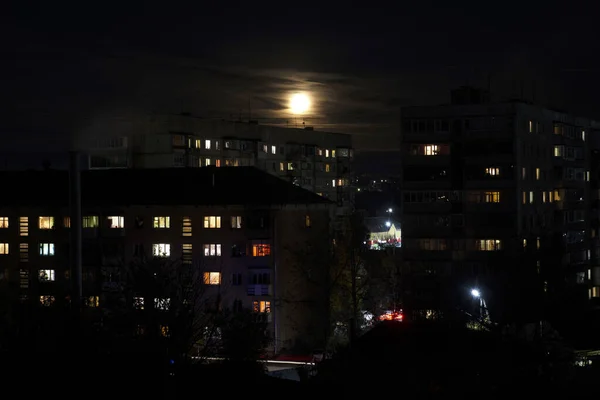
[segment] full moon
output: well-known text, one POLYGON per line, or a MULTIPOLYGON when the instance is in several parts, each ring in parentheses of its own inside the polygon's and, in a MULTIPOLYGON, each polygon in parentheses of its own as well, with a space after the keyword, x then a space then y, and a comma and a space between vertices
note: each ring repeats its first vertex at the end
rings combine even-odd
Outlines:
POLYGON ((290 108, 292 113, 297 114, 301 114, 305 112, 309 109, 310 105, 310 101, 309 97, 305 94, 301 93, 297 93, 291 96, 290 103, 290 108))

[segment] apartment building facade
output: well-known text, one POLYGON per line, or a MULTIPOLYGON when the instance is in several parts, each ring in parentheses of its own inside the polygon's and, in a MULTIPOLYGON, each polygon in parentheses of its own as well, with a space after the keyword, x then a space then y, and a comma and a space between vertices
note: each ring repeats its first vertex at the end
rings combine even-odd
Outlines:
POLYGON ((461 102, 457 104, 426 107, 407 107, 402 110, 402 198, 401 211, 404 263, 414 280, 413 306, 420 311, 438 306, 448 287, 454 298, 461 293, 468 293, 473 286, 487 287, 488 294, 495 297, 496 306, 488 297, 489 309, 499 308, 496 315, 521 307, 534 314, 541 308, 532 295, 529 301, 526 292, 543 292, 552 304, 556 314, 566 318, 575 309, 597 304, 600 269, 592 257, 592 241, 599 233, 590 226, 590 136, 594 121, 520 102, 500 103, 478 102, 461 102))
POLYGON ((114 168, 149 168, 227 166, 254 166, 303 188, 319 194, 341 205, 348 205, 351 201, 351 190, 353 149, 351 135, 319 131, 307 127, 303 129, 263 125, 253 122, 240 122, 199 118, 184 114, 180 115, 155 115, 132 122, 114 123, 109 134, 104 130, 93 129, 82 134, 77 147, 89 155, 89 169, 114 168))
MULTIPOLYGON (((328 322, 317 286, 309 286, 302 278, 304 272, 295 252, 308 246, 315 251, 329 249, 329 222, 332 202, 251 167, 240 168, 162 169, 87 171, 82 172, 82 274, 84 303, 91 308, 108 307, 108 303, 118 297, 141 314, 158 310, 168 311, 170 300, 141 292, 132 294, 124 290, 123 269, 133 264, 145 266, 145 260, 172 262, 173 267, 190 266, 200 274, 205 296, 215 300, 219 310, 252 310, 261 321, 266 321, 274 342, 272 351, 294 348, 301 342, 306 346, 323 346, 322 326, 328 322)), ((0 265, 3 279, 23 301, 42 307, 52 307, 68 301, 74 260, 69 255, 73 241, 68 205, 68 175, 55 171, 2 173, 7 193, 0 207, 0 265), (34 195, 41 192, 47 193, 42 197, 34 195)), ((152 327, 138 326, 141 333, 152 327)), ((168 332, 168 326, 160 326, 161 331, 168 332)))

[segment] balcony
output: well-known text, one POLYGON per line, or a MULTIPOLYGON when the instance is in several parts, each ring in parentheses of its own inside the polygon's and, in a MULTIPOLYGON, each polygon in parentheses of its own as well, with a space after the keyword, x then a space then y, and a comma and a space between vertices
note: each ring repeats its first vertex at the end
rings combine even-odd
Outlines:
POLYGON ((102 285, 102 291, 107 292, 119 292, 123 290, 124 286, 121 282, 103 282, 102 285))
POLYGON ((272 294, 272 285, 264 284, 249 284, 247 287, 247 295, 252 296, 271 296, 272 294))

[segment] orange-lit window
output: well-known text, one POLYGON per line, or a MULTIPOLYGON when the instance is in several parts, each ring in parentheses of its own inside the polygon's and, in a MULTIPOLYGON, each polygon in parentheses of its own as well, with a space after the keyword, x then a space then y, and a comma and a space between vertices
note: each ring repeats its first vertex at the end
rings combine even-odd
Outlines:
POLYGON ((271 252, 271 248, 270 244, 253 244, 252 249, 252 253, 254 257, 270 256, 271 252))
POLYGON ((501 240, 495 239, 486 239, 484 240, 477 240, 476 243, 476 249, 482 251, 494 251, 501 250, 502 246, 501 245, 501 240))
POLYGON ((0 243, 0 254, 3 255, 8 255, 9 253, 9 244, 7 243, 0 243))
POLYGON ((63 219, 63 227, 66 228, 70 228, 71 226, 71 221, 69 216, 65 216, 63 219))
POLYGON ((190 217, 186 216, 184 218, 183 216, 182 227, 182 236, 187 237, 191 237, 192 235, 192 222, 190 217))
POLYGON ((270 308, 270 301, 254 301, 253 304, 253 310, 254 312, 265 313, 270 313, 271 309, 270 308))
POLYGON ((217 167, 221 167, 221 160, 219 159, 215 159, 215 166, 217 167))
POLYGON ((499 203, 500 201, 500 192, 498 191, 486 191, 484 197, 485 202, 488 203, 499 203))
POLYGON ((204 219, 204 228, 211 229, 216 229, 221 228, 221 217, 219 216, 205 216, 204 219))
POLYGON ((325 170, 326 172, 330 172, 330 164, 325 164, 325 170))
POLYGON ((209 285, 220 285, 221 283, 221 273, 219 272, 204 272, 203 276, 204 284, 209 285))
POLYGON ((425 145, 424 148, 424 153, 422 154, 429 156, 434 155, 438 155, 439 153, 439 147, 436 145, 425 145))
POLYGON ((0 228, 8 228, 9 226, 9 218, 7 217, 0 217, 0 228))
POLYGON ((19 220, 19 232, 20 236, 28 236, 28 217, 20 217, 19 220))

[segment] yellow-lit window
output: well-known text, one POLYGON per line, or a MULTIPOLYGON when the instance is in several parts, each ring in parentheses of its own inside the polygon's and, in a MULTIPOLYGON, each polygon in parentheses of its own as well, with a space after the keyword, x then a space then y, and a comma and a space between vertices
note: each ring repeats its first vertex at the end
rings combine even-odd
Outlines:
POLYGON ((326 172, 330 172, 330 164, 325 164, 325 170, 326 172))
POLYGON ((209 285, 220 285, 221 283, 221 273, 219 272, 204 272, 203 276, 204 284, 209 285))
POLYGON ((437 145, 425 145, 424 148, 424 155, 431 156, 438 155, 439 153, 439 149, 437 145))
POLYGON ((39 219, 39 229, 44 230, 53 229, 54 227, 54 217, 46 216, 40 216, 39 219))
POLYGON ((195 147, 199 149, 202 147, 201 142, 201 140, 200 139, 196 139, 195 142, 195 147))
POLYGON ((66 228, 70 228, 71 226, 71 221, 69 216, 65 216, 63 219, 63 227, 66 228))
POLYGON ((493 176, 499 176, 500 174, 500 169, 497 167, 489 167, 485 169, 485 173, 488 175, 493 176))
POLYGON ((496 251, 501 250, 501 240, 495 239, 486 239, 482 240, 477 240, 476 242, 476 246, 477 250, 484 251, 496 251))
POLYGON ((558 202, 561 201, 561 198, 559 190, 554 190, 554 201, 558 202))
POLYGON ((540 237, 537 237, 536 240, 536 248, 539 250, 541 246, 541 242, 540 237))
POLYGON ((8 228, 9 226, 9 218, 7 217, 0 217, 0 228, 8 228))
POLYGON ((40 243, 39 246, 39 255, 44 256, 54 256, 55 254, 55 248, 54 243, 40 243))
POLYGON ((217 257, 221 256, 221 244, 204 244, 203 249, 204 247, 204 256, 211 257, 217 257))
POLYGON ((205 166, 210 166, 211 164, 211 159, 207 157, 206 159, 205 157, 205 166))
POLYGON ((98 216, 84 216, 83 218, 82 227, 85 228, 97 228, 99 225, 99 220, 98 216))
POLYGON ((296 169, 294 167, 294 163, 290 162, 287 165, 288 172, 289 171, 296 169))
POLYGON ((170 249, 171 251, 171 247, 170 244, 164 243, 160 243, 158 244, 153 244, 153 256, 158 257, 169 257, 171 254, 170 249))
POLYGON ((271 309, 270 301, 254 301, 253 304, 253 312, 262 313, 270 313, 271 309))
POLYGON ((551 204, 554 200, 554 193, 553 191, 549 191, 548 193, 549 197, 549 202, 551 202, 551 204))
POLYGON ((165 229, 170 228, 170 217, 168 216, 157 216, 159 217, 154 217, 153 222, 153 224, 154 228, 161 229, 165 229))
POLYGON ((305 227, 310 227, 311 225, 311 220, 310 215, 306 215, 305 218, 305 227))
POLYGON ((540 180, 540 174, 541 176, 540 168, 536 168, 535 170, 536 176, 536 180, 540 180))
POLYGON ((51 269, 46 269, 44 270, 39 270, 39 280, 42 281, 55 281, 55 270, 51 269))
POLYGON ((192 222, 190 217, 183 217, 182 228, 182 236, 187 237, 191 237, 192 235, 192 222))
POLYGON ((234 229, 241 229, 242 227, 242 217, 240 216, 231 216, 231 228, 234 229))
POLYGON ((331 157, 334 158, 336 157, 336 150, 332 149, 331 152, 331 157))
POLYGON ((167 325, 160 325, 160 335, 163 337, 169 337, 170 335, 169 326, 167 325))
POLYGON ((9 253, 9 244, 7 243, 0 243, 0 255, 8 255, 9 253))
POLYGON ((527 239, 523 239, 523 246, 524 248, 527 247, 527 239))
POLYGON ((546 203, 547 199, 547 198, 546 194, 547 195, 545 191, 542 191, 542 202, 545 203, 546 203))
POLYGON ((219 216, 205 216, 204 219, 204 228, 211 229, 217 229, 221 228, 221 217, 219 216))
POLYGON ((253 244, 252 249, 252 253, 254 257, 270 256, 271 252, 271 245, 269 244, 253 244))
POLYGON ((95 307, 99 307, 99 296, 88 296, 86 300, 87 306, 95 308, 95 307))
POLYGON ((193 251, 192 253, 193 248, 191 243, 186 243, 188 244, 182 244, 182 263, 185 264, 192 264, 193 258, 193 251))
POLYGON ((486 203, 499 203, 500 201, 500 192, 498 191, 487 191, 486 193, 485 191, 485 196, 484 198, 486 203))
POLYGON ((280 171, 285 171, 285 166, 283 162, 280 162, 280 171))
POLYGON ((43 295, 39 297, 40 301, 40 304, 43 306, 51 306, 55 301, 55 297, 53 296, 47 295, 43 295))
POLYGON ((122 216, 108 216, 107 219, 109 224, 109 228, 115 228, 120 229, 124 228, 124 217, 122 216))
POLYGON ((19 246, 19 250, 20 256, 19 254, 20 262, 27 262, 29 261, 28 244, 29 243, 20 243, 19 246))
POLYGON ((533 204, 534 200, 534 193, 535 192, 531 191, 529 193, 529 203, 532 204, 533 204))
POLYGON ((591 293, 591 295, 590 297, 596 298, 600 297, 600 287, 596 286, 590 289, 591 293))

